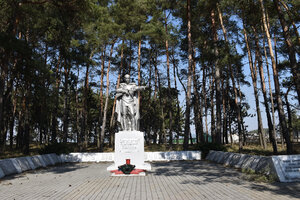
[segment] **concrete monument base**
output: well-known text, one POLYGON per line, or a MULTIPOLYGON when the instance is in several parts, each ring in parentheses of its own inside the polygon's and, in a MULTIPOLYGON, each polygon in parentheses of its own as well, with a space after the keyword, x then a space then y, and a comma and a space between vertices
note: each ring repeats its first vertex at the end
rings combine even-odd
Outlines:
POLYGON ((110 171, 118 170, 118 167, 122 165, 126 164, 126 159, 128 162, 128 158, 129 160, 131 165, 135 165, 135 169, 143 170, 147 171, 151 170, 151 166, 149 163, 145 163, 144 142, 144 133, 139 131, 121 131, 115 134, 115 149, 114 164, 108 167, 107 170, 110 171))

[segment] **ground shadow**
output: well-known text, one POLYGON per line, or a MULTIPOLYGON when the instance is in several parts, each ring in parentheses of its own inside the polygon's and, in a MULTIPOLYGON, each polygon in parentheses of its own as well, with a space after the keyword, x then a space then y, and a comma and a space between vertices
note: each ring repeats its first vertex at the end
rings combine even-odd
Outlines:
POLYGON ((0 181, 10 180, 18 178, 22 178, 26 177, 27 174, 43 174, 47 173, 62 174, 74 171, 88 167, 88 165, 83 165, 79 163, 62 163, 64 164, 59 164, 52 166, 44 167, 33 170, 27 171, 25 171, 19 174, 16 174, 3 177, 0 181))
POLYGON ((154 170, 147 173, 157 176, 190 176, 195 177, 184 180, 180 184, 202 184, 200 185, 216 182, 224 184, 229 183, 237 185, 241 185, 252 190, 261 191, 268 191, 275 194, 288 196, 300 199, 300 182, 294 183, 282 183, 278 182, 272 183, 267 183, 251 182, 245 178, 245 174, 244 174, 237 170, 232 168, 224 167, 223 165, 212 163, 208 161, 173 161, 169 162, 155 162, 151 163, 154 170))

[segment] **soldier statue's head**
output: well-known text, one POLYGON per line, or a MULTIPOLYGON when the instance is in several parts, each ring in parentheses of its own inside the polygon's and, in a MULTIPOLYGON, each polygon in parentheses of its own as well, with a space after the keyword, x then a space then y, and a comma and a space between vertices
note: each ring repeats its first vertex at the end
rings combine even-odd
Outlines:
POLYGON ((130 76, 131 75, 127 74, 123 77, 125 78, 125 81, 128 85, 130 82, 130 76))

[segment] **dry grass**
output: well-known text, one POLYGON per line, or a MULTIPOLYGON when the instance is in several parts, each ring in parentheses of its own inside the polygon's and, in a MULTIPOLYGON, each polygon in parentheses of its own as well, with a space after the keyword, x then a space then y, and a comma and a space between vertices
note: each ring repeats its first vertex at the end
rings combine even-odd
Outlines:
POLYGON ((37 144, 30 144, 30 150, 29 155, 25 155, 22 151, 22 150, 15 149, 15 147, 13 147, 12 151, 8 145, 7 147, 6 145, 5 150, 4 152, 0 152, 0 159, 12 158, 26 156, 30 156, 37 155, 39 154, 39 150, 44 146, 41 146, 37 144))
MULTIPOLYGON (((268 144, 266 149, 264 149, 258 144, 249 144, 245 146, 244 145, 242 152, 239 153, 243 153, 253 155, 260 155, 269 156, 274 155, 273 153, 273 149, 271 144, 268 144)), ((238 144, 235 144, 231 145, 225 145, 228 152, 239 152, 239 148, 238 144)), ((286 149, 285 145, 283 148, 281 144, 278 144, 278 155, 285 155, 286 153, 286 149)), ((300 143, 294 143, 293 146, 294 150, 294 154, 300 154, 300 143)))
MULTIPOLYGON (((19 157, 25 156, 29 156, 38 155, 40 151, 44 146, 44 145, 35 144, 31 144, 30 147, 30 151, 29 155, 25 155, 21 150, 15 150, 17 149, 10 150, 8 146, 4 152, 0 152, 0 159, 19 157)), ((268 144, 267 149, 263 149, 260 145, 256 144, 251 144, 244 146, 244 147, 241 153, 243 153, 253 155, 260 155, 269 156, 273 155, 273 150, 271 144, 268 144)), ((177 144, 171 145, 173 146, 162 144, 163 145, 156 144, 153 144, 149 145, 145 145, 145 151, 147 152, 164 151, 181 151, 183 150, 183 146, 182 144, 178 145, 177 144)), ((235 144, 231 145, 225 145, 226 150, 229 152, 239 152, 238 144, 235 144)), ((87 148, 85 152, 99 152, 99 151, 96 146, 97 145, 91 145, 87 148)), ((278 144, 278 154, 281 155, 285 155, 286 153, 285 146, 283 149, 281 145, 282 144, 278 144)), ((300 154, 300 143, 294 143, 293 145, 295 154, 300 154)), ((71 145, 74 150, 74 152, 79 152, 79 147, 75 144, 68 144, 70 147, 71 145)), ((190 145, 188 150, 199 150, 199 146, 195 145, 190 145)), ((115 150, 111 147, 106 146, 104 149, 104 152, 112 152, 115 150)))

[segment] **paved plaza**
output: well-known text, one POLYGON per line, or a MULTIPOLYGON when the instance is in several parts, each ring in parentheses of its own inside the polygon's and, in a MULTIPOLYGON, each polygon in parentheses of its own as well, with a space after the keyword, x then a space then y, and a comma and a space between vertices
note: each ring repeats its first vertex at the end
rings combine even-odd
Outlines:
POLYGON ((128 199, 132 200, 153 199, 176 199, 180 200, 197 199, 221 199, 219 200, 234 199, 238 200, 247 199, 265 199, 269 200, 300 199, 300 183, 261 183, 251 182, 245 179, 245 175, 234 169, 226 168, 221 165, 216 164, 205 161, 173 161, 171 162, 163 162, 151 163, 153 170, 144 177, 111 177, 106 168, 112 163, 84 163, 66 164, 28 172, 13 176, 9 176, 0 180, 0 199, 18 199, 22 200, 45 199, 107 199, 128 199))

